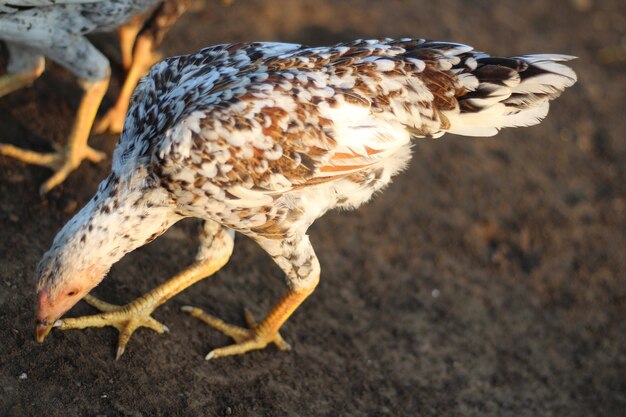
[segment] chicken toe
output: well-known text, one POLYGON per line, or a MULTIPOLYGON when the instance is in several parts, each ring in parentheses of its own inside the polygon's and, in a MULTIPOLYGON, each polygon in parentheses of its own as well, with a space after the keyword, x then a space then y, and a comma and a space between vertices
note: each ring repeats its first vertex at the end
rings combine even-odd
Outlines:
POLYGON ((116 359, 120 358, 124 352, 127 344, 135 330, 141 327, 145 327, 155 331, 160 334, 170 331, 166 326, 151 317, 151 313, 158 307, 151 298, 145 297, 141 297, 130 303, 124 306, 119 306, 102 301, 88 294, 83 300, 103 312, 102 313, 94 315, 58 320, 54 326, 61 330, 76 329, 83 329, 89 327, 98 327, 111 326, 116 328, 120 333, 119 338, 116 359))
POLYGON ((290 346, 282 337, 278 331, 271 334, 264 334, 259 331, 258 326, 251 313, 246 309, 244 312, 248 328, 241 327, 229 324, 218 318, 205 312, 201 308, 185 306, 181 309, 217 330, 233 339, 235 344, 221 348, 213 349, 204 359, 209 360, 224 356, 242 354, 250 350, 263 349, 269 344, 273 343, 281 350, 291 350, 290 346))

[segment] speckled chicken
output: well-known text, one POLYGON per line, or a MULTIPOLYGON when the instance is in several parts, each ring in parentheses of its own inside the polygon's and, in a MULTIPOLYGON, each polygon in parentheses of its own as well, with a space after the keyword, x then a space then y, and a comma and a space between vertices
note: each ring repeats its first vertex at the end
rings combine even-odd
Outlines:
POLYGON ((549 102, 577 80, 574 71, 559 62, 572 59, 564 55, 531 55, 508 58, 492 57, 465 45, 410 39, 361 40, 324 48, 278 43, 221 44, 190 55, 172 58, 155 65, 135 90, 110 174, 87 205, 59 233, 37 268, 38 286, 37 337, 41 342, 53 326, 64 329, 111 325, 121 330, 117 356, 121 355, 133 331, 141 325, 162 333, 166 328, 150 316, 156 307, 192 284, 219 271, 232 254, 235 231, 256 240, 286 274, 287 292, 258 325, 247 313, 248 328, 229 325, 195 307, 182 308, 233 338, 236 343, 210 351, 206 359, 242 353, 274 343, 281 349, 288 348, 278 330, 318 284, 321 269, 306 229, 331 208, 357 208, 383 187, 410 161, 412 140, 450 133, 472 136, 492 136, 504 127, 536 125, 548 112, 549 102), (88 294, 103 278, 111 266, 127 253, 155 239, 176 222, 189 216, 205 220, 195 263, 154 290, 121 308, 98 300, 88 294), (84 296, 104 313, 80 318, 58 319, 84 296))
POLYGON ((108 59, 94 47, 84 35, 94 32, 110 30, 122 25, 119 31, 123 62, 128 74, 117 103, 100 122, 96 130, 100 132, 106 131, 119 132, 124 119, 130 95, 138 80, 155 61, 153 48, 160 42, 163 34, 187 7, 191 0, 117 0, 113 1, 89 0, 0 0, 0 39, 6 43, 9 53, 8 74, 0 78, 0 97, 29 85, 40 76, 44 69, 44 56, 64 66, 78 77, 84 93, 65 147, 57 152, 42 153, 25 150, 8 144, 0 144, 0 154, 18 159, 24 162, 48 167, 56 172, 39 188, 42 194, 59 184, 86 159, 95 162, 101 161, 106 155, 86 145, 99 106, 108 86, 110 74, 108 59), (150 9, 155 8, 144 24, 141 14, 150 9))

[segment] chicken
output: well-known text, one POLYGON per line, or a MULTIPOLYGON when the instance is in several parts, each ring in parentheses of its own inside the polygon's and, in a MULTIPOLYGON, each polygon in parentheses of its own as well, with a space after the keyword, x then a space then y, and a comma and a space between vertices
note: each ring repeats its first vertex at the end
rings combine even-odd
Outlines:
POLYGON ((508 58, 492 57, 465 45, 412 39, 359 40, 329 47, 312 47, 280 43, 246 43, 214 46, 191 55, 170 58, 155 65, 134 92, 122 135, 114 154, 112 172, 85 207, 62 228, 37 268, 38 286, 37 337, 41 342, 54 325, 60 329, 113 326, 119 329, 118 357, 122 354, 133 331, 141 325, 162 333, 166 328, 150 316, 157 307, 192 284, 217 272, 230 258, 236 231, 256 241, 285 273, 288 290, 258 325, 247 314, 248 328, 230 325, 192 306, 182 309, 233 338, 236 343, 210 351, 206 359, 239 354, 271 344, 288 349, 278 330, 314 289, 320 280, 320 265, 307 234, 308 227, 331 208, 351 209, 360 206, 388 184, 410 161, 412 140, 450 133, 473 136, 493 136, 503 127, 536 125, 548 112, 549 102, 577 80, 574 71, 559 62, 573 58, 565 55, 531 55, 508 58), (100 283, 110 267, 127 253, 155 239, 176 222, 189 216, 204 220, 196 262, 170 280, 122 308, 98 300, 87 294, 100 283), (104 312, 91 316, 58 320, 67 310, 84 297, 104 312))
MULTIPOLYGON (((157 4, 159 0, 119 0, 114 2, 98 0, 0 0, 0 39, 6 43, 9 53, 8 74, 0 78, 0 97, 29 85, 40 76, 44 69, 44 56, 64 66, 76 75, 84 92, 70 133, 64 148, 56 152, 42 153, 25 150, 9 144, 0 144, 0 154, 26 162, 50 168, 56 172, 39 188, 42 195, 59 184, 86 159, 96 163, 105 159, 105 154, 88 146, 87 142, 96 113, 108 86, 110 74, 109 61, 85 37, 87 33, 109 30, 121 25, 131 17, 139 15, 157 4)), ((134 39, 140 27, 141 19, 135 18, 120 30, 121 46, 125 64, 129 66, 129 75, 117 105, 100 124, 100 131, 109 130, 114 131, 124 118, 125 105, 138 79, 152 62, 152 49, 176 17, 185 10, 191 0, 169 0, 164 4, 160 5, 148 20, 146 29, 140 33, 135 50, 130 59, 134 39)))

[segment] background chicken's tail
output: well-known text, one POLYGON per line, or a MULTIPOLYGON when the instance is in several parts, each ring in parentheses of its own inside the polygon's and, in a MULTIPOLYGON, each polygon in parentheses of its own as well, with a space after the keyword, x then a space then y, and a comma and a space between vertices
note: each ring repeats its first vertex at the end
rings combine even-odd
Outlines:
POLYGON ((485 54, 463 55, 457 74, 465 88, 468 92, 457 97, 460 112, 444 114, 448 119, 449 127, 444 131, 466 136, 491 136, 496 134, 499 129, 507 127, 529 126, 537 124, 548 114, 549 102, 559 96, 566 88, 571 86, 576 82, 577 78, 573 70, 561 63, 576 58, 571 56, 551 54, 531 55, 507 58, 492 57, 485 54))

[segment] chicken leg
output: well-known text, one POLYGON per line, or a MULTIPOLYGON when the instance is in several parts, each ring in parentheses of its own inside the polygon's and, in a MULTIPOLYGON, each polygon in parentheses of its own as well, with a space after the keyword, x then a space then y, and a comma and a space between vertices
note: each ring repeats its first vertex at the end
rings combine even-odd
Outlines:
POLYGON ((232 253, 234 241, 234 232, 221 227, 217 223, 206 221, 204 228, 204 232, 202 236, 202 244, 195 263, 163 284, 128 304, 124 306, 117 306, 99 300, 89 295, 83 299, 103 312, 99 314, 59 320, 54 326, 61 330, 76 329, 83 329, 87 327, 97 327, 112 326, 120 331, 116 359, 121 357, 134 331, 140 327, 146 327, 160 333, 168 332, 168 328, 150 316, 156 308, 185 289, 202 279, 211 276, 226 264, 232 253))
POLYGON ((262 349, 272 343, 282 350, 287 350, 291 347, 285 342, 278 331, 294 312, 314 290, 319 281, 320 265, 307 236, 303 235, 289 240, 278 241, 269 239, 256 238, 257 242, 272 255, 275 261, 286 273, 289 289, 283 297, 271 310, 261 323, 256 324, 250 313, 246 310, 245 315, 249 328, 244 328, 228 324, 218 318, 208 314, 199 308, 188 306, 181 308, 186 312, 233 339, 235 343, 225 347, 214 349, 205 356, 206 360, 233 355, 240 355, 251 350, 262 349))
POLYGON ((10 59, 7 68, 7 74, 0 77, 0 97, 4 96, 32 84, 43 72, 45 68, 45 59, 35 48, 5 40, 10 59))
POLYGON ((139 80, 147 71, 151 65, 161 59, 161 55, 153 51, 153 39, 143 36, 137 38, 133 52, 131 62, 122 88, 114 105, 98 122, 94 128, 94 133, 103 133, 107 132, 114 133, 118 133, 122 131, 131 96, 139 80))
POLYGON ((56 172, 40 187, 40 194, 45 194, 66 179, 68 175, 78 167, 84 158, 94 162, 99 162, 106 158, 105 154, 90 147, 87 142, 93 121, 100 103, 108 86, 109 79, 108 74, 105 79, 97 81, 83 81, 85 91, 75 118, 70 135, 64 148, 56 152, 42 153, 23 149, 7 144, 0 144, 0 154, 6 156, 14 158, 26 163, 48 167, 56 172))
POLYGON ((137 36, 144 25, 144 15, 137 15, 118 28, 118 36, 122 61, 122 66, 124 71, 128 71, 131 67, 133 60, 133 46, 137 38, 137 36))
POLYGON ((161 43, 164 35, 175 22, 186 10, 192 0, 168 0, 160 4, 144 22, 139 18, 135 18, 119 29, 119 35, 123 66, 127 73, 123 86, 114 105, 96 125, 94 130, 97 134, 106 132, 117 133, 121 132, 132 94, 139 80, 153 64, 162 59, 162 55, 154 51, 161 43))
POLYGON ((312 293, 313 289, 296 291, 289 290, 285 295, 272 309, 262 322, 257 324, 249 311, 245 310, 245 318, 249 328, 245 328, 228 324, 216 317, 208 314, 197 307, 185 306, 181 309, 233 339, 235 344, 212 350, 204 359, 209 360, 225 356, 244 354, 251 350, 262 349, 272 342, 281 350, 289 350, 290 346, 282 337, 278 331, 281 327, 305 299, 312 293))
POLYGON ((39 50, 46 50, 46 56, 66 67, 79 77, 84 93, 69 136, 64 149, 55 152, 43 153, 26 150, 7 144, 0 144, 0 155, 11 157, 27 163, 49 167, 56 172, 40 187, 40 192, 44 194, 57 185, 64 181, 69 174, 78 167, 84 158, 97 163, 105 158, 105 154, 88 147, 87 142, 96 113, 108 86, 110 74, 108 60, 85 38, 43 26, 41 20, 44 16, 33 15, 34 22, 25 21, 26 18, 3 21, 2 33, 10 52, 9 74, 0 84, 0 93, 7 93, 25 85, 35 79, 43 70, 44 62, 39 50), (28 42, 39 42, 37 49, 23 44, 23 37, 29 34, 28 42), (23 27, 29 24, 39 30, 29 31, 23 27), (18 81, 17 86, 9 83, 18 81))
POLYGON ((6 74, 0 78, 0 97, 21 89, 30 85, 40 76, 43 71, 43 65, 41 67, 30 69, 23 72, 6 74))

